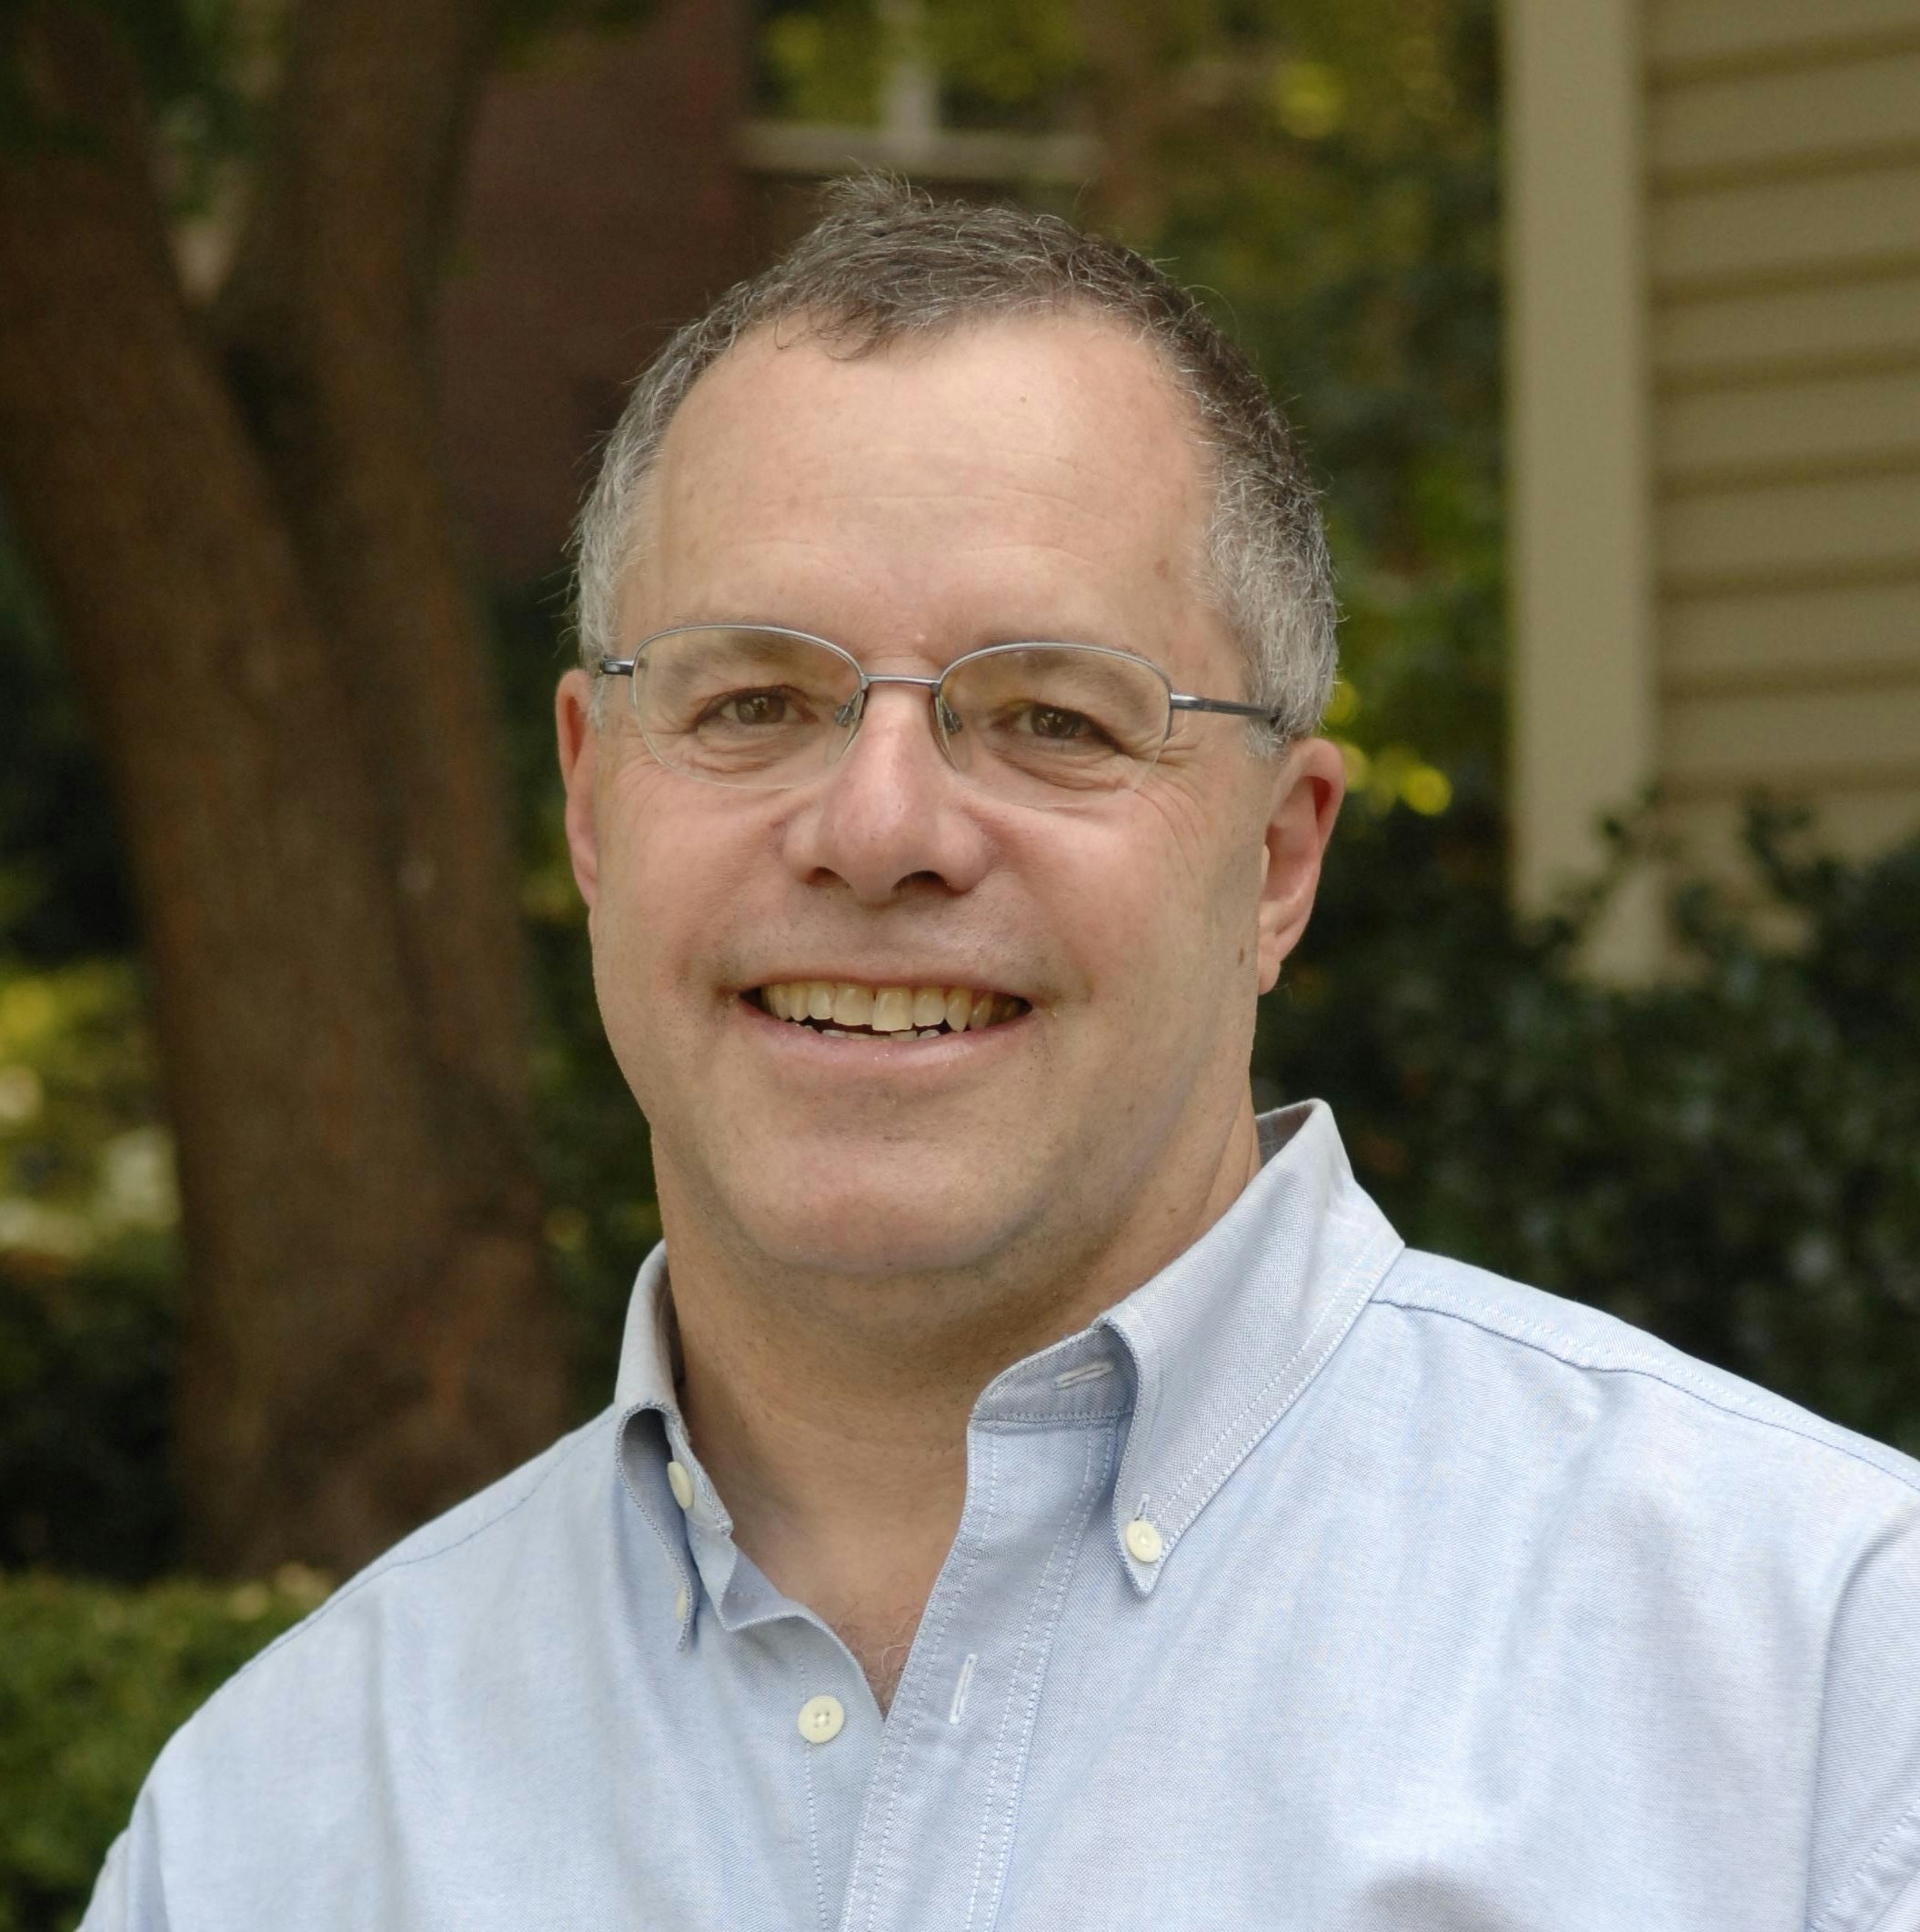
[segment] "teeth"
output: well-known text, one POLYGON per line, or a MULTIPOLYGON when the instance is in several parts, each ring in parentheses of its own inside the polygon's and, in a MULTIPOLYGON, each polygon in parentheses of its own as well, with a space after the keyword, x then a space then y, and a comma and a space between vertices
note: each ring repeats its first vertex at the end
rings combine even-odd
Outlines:
POLYGON ((849 983, 842 983, 835 989, 832 1017, 837 1025, 843 1027, 866 1026, 871 1022, 875 998, 870 989, 849 983))
POLYGON ((908 1031, 915 1025, 912 991, 903 987, 883 987, 876 992, 870 1023, 875 1031, 889 1032, 908 1031))
POLYGON ((938 1037, 942 1025, 952 1032, 978 1030, 1013 1017, 1022 1010, 1020 1001, 1011 997, 962 987, 867 986, 853 982, 797 981, 769 983, 759 990, 764 1009, 776 1017, 792 1021, 813 1021, 829 1037, 851 1037, 846 1029, 868 1029, 874 1032, 922 1038, 938 1037))

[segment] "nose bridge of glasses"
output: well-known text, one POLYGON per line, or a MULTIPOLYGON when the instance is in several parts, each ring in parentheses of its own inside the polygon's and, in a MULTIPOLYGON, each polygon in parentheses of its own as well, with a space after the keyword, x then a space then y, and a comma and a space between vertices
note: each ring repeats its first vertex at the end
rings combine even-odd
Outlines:
POLYGON ((943 739, 950 719, 950 710, 945 719, 940 715, 945 709, 938 696, 943 682, 942 677, 889 673, 867 673, 862 671, 859 687, 838 715, 838 720, 852 736, 865 720, 869 697, 873 688, 887 685, 907 686, 927 691, 934 713, 935 735, 943 739))
POLYGON ((942 677, 885 673, 862 673, 863 687, 870 688, 880 685, 897 684, 920 688, 930 691, 937 690, 943 681, 942 677))

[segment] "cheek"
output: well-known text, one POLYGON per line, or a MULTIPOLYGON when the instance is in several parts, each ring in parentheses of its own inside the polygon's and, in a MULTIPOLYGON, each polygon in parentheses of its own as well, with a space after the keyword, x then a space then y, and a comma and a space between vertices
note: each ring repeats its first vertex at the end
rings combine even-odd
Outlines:
POLYGON ((648 1024, 671 1028, 675 1007, 689 991, 711 985, 712 973, 698 969, 699 955, 723 930, 727 909, 749 864, 740 844, 739 815, 726 824, 717 823, 665 775, 643 766, 608 786, 602 822, 611 830, 602 840, 599 894, 588 922, 603 1005, 612 1001, 625 1011, 644 1004, 648 1024))
MULTIPOLYGON (((1090 828, 1064 857, 1055 856, 1044 898, 1059 917, 1058 934, 1101 1001, 1137 1028, 1165 1027, 1169 1012, 1204 1015, 1217 1009, 1223 991, 1254 971, 1259 856, 1224 846, 1219 829, 1207 826, 1191 800, 1155 803, 1122 822, 1090 828)), ((1153 1041, 1143 1031, 1139 1046, 1151 1053, 1153 1041)))

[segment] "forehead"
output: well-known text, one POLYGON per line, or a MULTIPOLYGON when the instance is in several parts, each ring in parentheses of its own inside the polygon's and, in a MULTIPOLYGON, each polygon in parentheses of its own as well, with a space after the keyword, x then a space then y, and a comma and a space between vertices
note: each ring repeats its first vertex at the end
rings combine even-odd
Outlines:
POLYGON ((1209 474, 1191 414, 1151 348, 1101 320, 1062 317, 987 323, 851 357, 809 338, 783 342, 767 329, 749 337, 700 377, 670 428, 654 480, 643 558, 628 589, 633 618, 649 629, 704 618, 762 618, 824 630, 858 648, 864 630, 943 653, 987 639, 984 633, 1075 634, 1169 659, 1174 636, 1197 622, 1195 586, 1210 500, 1209 474))

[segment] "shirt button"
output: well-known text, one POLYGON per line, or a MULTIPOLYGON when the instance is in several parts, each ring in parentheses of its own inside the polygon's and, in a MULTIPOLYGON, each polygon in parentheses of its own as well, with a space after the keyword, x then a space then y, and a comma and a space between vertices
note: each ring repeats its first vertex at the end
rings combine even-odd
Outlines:
POLYGON ((682 1585, 677 1593, 674 1606, 674 1615, 677 1621, 682 1622, 686 1620, 690 1605, 689 1592, 687 1586, 682 1585))
POLYGON ((829 1742, 839 1735, 844 1724, 844 1710, 839 1701, 831 1696, 822 1695, 809 1699, 801 1707, 798 1720, 800 1735, 810 1744, 822 1745, 829 1742))
POLYGON ((1129 1552, 1141 1563, 1151 1565, 1160 1561, 1164 1550, 1163 1538, 1155 1524, 1145 1517, 1139 1517, 1131 1522, 1124 1532, 1124 1540, 1129 1552))
POLYGON ((690 1475, 686 1467, 676 1460, 670 1460, 666 1467, 669 1488, 678 1504, 685 1511, 691 1508, 694 1498, 694 1489, 690 1475))

